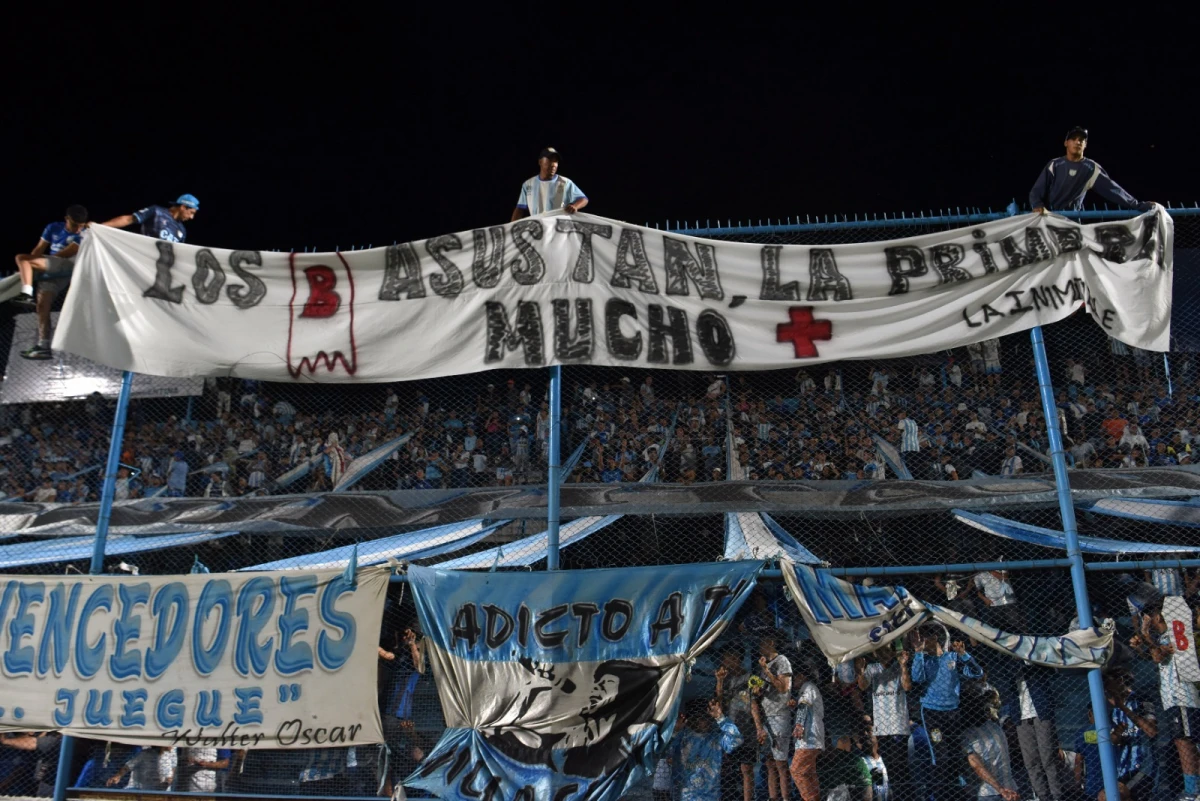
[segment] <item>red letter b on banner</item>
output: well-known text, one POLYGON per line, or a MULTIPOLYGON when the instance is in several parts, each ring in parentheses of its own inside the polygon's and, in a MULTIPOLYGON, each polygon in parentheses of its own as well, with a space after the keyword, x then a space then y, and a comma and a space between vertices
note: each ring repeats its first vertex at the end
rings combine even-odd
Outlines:
POLYGON ((309 296, 301 316, 309 318, 327 318, 333 316, 341 306, 341 299, 339 295, 334 289, 336 285, 336 277, 334 271, 329 267, 322 264, 305 268, 304 272, 309 285, 309 296))

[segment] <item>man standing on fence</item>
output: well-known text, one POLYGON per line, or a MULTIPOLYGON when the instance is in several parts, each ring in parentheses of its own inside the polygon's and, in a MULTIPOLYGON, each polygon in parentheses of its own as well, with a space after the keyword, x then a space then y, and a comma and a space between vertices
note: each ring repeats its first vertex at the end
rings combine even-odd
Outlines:
POLYGON ((16 262, 21 282, 20 293, 13 298, 14 303, 35 307, 37 312, 37 342, 32 347, 20 353, 25 359, 44 360, 51 358, 51 308, 58 293, 66 288, 70 282, 74 256, 78 250, 88 219, 87 208, 73 204, 67 209, 64 221, 52 222, 45 227, 32 253, 16 255, 16 262), (38 280, 38 291, 34 291, 35 275, 38 280))
POLYGON ((573 181, 557 173, 559 161, 558 151, 551 147, 545 147, 540 153, 538 161, 539 174, 524 182, 511 218, 512 223, 524 217, 561 209, 571 215, 583 208, 588 204, 588 198, 573 181))
POLYGON ((1087 129, 1076 126, 1067 132, 1064 144, 1066 151, 1065 156, 1053 159, 1041 171, 1029 195, 1030 206, 1036 214, 1052 210, 1082 210, 1085 196, 1088 190, 1094 190, 1105 199, 1125 209, 1135 209, 1142 213, 1155 208, 1154 202, 1139 202, 1108 176, 1098 163, 1083 156, 1089 139, 1087 129))

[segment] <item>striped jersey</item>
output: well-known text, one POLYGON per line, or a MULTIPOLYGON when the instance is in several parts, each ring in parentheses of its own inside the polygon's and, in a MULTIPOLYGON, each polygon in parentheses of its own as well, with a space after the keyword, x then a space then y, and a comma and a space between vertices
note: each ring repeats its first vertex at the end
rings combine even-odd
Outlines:
POLYGON ((916 422, 910 418, 906 418, 900 421, 896 428, 902 432, 902 438, 900 450, 903 452, 917 452, 920 450, 919 435, 919 428, 916 422))
MULTIPOLYGON (((1175 707, 1185 707, 1195 709, 1200 709, 1200 693, 1195 682, 1187 681, 1181 677, 1174 658, 1166 658, 1158 664, 1160 691, 1160 696, 1164 709, 1175 707)), ((1159 638, 1158 645, 1174 645, 1172 634, 1165 631, 1159 638)))
POLYGON ((538 176, 531 177, 522 185, 517 203, 517 208, 528 210, 530 215, 534 215, 562 209, 569 204, 586 197, 573 181, 561 175, 557 175, 552 178, 544 181, 538 176))

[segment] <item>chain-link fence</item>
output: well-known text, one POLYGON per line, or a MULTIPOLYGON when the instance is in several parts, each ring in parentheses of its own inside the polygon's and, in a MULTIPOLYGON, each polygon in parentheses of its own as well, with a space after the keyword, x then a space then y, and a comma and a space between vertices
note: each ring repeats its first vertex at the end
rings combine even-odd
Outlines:
MULTIPOLYGON (((842 784, 878 799, 988 797, 989 780, 1031 798, 1095 798, 1100 788, 1099 734, 1111 727, 1121 779, 1142 799, 1172 799, 1196 789, 1197 686, 1174 670, 1168 646, 1180 642, 1179 616, 1195 606, 1200 574, 1183 559, 1195 555, 1200 481, 1191 465, 1197 398, 1190 269, 1200 258, 1200 214, 1176 213, 1174 350, 1156 355, 1123 346, 1081 312, 1044 330, 1087 566, 1087 591, 1097 620, 1113 620, 1119 647, 1105 672, 1110 719, 1095 724, 1083 671, 1043 669, 985 646, 982 638, 933 620, 875 653, 832 669, 819 651, 778 571, 768 572, 732 627, 693 665, 683 702, 719 698, 737 730, 719 766, 722 799, 815 798, 842 784), (1127 568, 1129 560, 1162 560, 1154 569, 1127 568)), ((811 562, 858 586, 902 585, 909 595, 1031 639, 1060 636, 1080 628, 1030 339, 1026 333, 918 357, 836 363, 812 369, 727 374, 584 367, 563 368, 561 568, 568 569, 693 563, 746 558, 811 562), (659 491, 625 492, 620 485, 661 484, 659 491)), ((230 378, 134 385, 121 450, 104 572, 156 575, 345 563, 354 546, 361 564, 395 561, 462 569, 542 571, 550 548, 545 497, 550 431, 548 372, 528 369, 365 387, 269 384, 230 378)), ((336 797, 388 796, 430 751, 445 727, 410 594, 398 580, 390 588, 379 650, 378 697, 387 746, 303 751, 145 750, 100 742, 82 742, 69 771, 71 785, 94 795, 107 788, 336 797)), ((119 378, 61 357, 28 379, 10 359, 0 422, 4 514, 37 514, 37 534, 0 532, 0 568, 13 575, 88 571, 119 378)), ((769 244, 828 244, 900 238, 976 224, 990 215, 958 215, 687 230, 688 234, 769 244)), ((0 734, 0 794, 33 795, 53 785, 59 735, 0 734)), ((694 767, 679 755, 633 794, 677 794, 694 767)))

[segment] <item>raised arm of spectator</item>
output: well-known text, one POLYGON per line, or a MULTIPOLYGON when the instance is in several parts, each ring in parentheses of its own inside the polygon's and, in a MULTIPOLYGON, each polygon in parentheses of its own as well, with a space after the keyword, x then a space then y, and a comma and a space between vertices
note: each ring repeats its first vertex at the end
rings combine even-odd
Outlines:
POLYGON ((1155 204, 1151 202, 1140 202, 1123 189, 1120 185, 1111 179, 1103 168, 1097 165, 1098 174, 1091 188, 1107 200, 1127 209, 1134 209, 1144 212, 1153 209, 1155 204))

